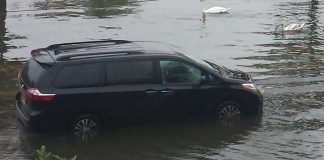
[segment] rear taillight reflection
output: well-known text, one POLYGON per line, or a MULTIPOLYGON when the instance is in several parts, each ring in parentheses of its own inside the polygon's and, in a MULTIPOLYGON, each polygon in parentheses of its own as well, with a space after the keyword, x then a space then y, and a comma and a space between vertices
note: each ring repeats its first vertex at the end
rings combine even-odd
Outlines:
POLYGON ((29 88, 27 89, 27 93, 28 97, 32 100, 41 101, 50 101, 54 99, 55 95, 56 94, 44 94, 40 92, 37 88, 29 88))

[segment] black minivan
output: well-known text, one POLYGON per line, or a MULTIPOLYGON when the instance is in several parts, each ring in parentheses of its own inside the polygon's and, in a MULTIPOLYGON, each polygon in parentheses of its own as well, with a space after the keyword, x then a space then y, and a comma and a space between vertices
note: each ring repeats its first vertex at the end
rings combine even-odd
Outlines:
POLYGON ((26 126, 35 130, 54 129, 62 128, 77 136, 92 135, 105 128, 112 126, 146 122, 165 121, 190 117, 208 117, 220 119, 235 119, 250 115, 256 115, 262 112, 263 104, 262 89, 256 86, 249 74, 238 70, 232 70, 218 65, 214 63, 177 52, 171 46, 158 42, 116 40, 108 40, 104 41, 97 41, 57 44, 31 51, 32 56, 24 66, 18 76, 19 91, 16 97, 16 105, 20 121, 26 126))

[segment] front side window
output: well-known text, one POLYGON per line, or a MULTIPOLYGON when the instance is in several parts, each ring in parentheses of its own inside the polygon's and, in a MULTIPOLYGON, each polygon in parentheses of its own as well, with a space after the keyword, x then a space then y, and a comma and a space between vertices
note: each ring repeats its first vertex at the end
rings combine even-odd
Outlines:
POLYGON ((91 87, 95 87, 99 86, 99 83, 101 68, 99 63, 91 63, 89 64, 82 64, 76 65, 64 66, 62 70, 60 71, 55 79, 54 83, 54 87, 59 88, 78 88, 91 87))
POLYGON ((111 62, 107 63, 106 68, 106 84, 109 85, 120 85, 139 84, 153 84, 156 82, 154 74, 154 68, 153 61, 121 61, 119 62, 111 62))
POLYGON ((201 70, 193 66, 186 63, 181 62, 177 61, 172 61, 166 60, 164 61, 160 61, 160 66, 162 75, 162 79, 164 84, 186 84, 190 83, 191 84, 195 83, 199 83, 201 79, 202 74, 201 70))

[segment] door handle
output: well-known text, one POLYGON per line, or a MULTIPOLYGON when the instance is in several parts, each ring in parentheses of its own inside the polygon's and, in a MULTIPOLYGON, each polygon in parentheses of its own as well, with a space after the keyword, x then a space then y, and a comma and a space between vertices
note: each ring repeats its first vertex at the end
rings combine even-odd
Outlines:
POLYGON ((161 93, 168 94, 173 94, 173 91, 168 90, 164 90, 162 91, 161 92, 161 93))
POLYGON ((147 93, 145 94, 152 95, 158 93, 158 91, 153 90, 149 90, 144 92, 147 93))

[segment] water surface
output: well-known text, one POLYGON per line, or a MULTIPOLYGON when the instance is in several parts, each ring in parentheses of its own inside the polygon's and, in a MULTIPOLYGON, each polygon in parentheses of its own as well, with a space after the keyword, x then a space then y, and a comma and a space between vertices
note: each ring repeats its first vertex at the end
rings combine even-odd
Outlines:
POLYGON ((269 159, 324 159, 324 73, 323 69, 324 53, 323 29, 324 25, 323 1, 314 0, 297 0, 293 1, 283 0, 248 0, 206 1, 209 7, 217 5, 232 8, 228 14, 202 15, 203 4, 197 0, 162 0, 148 1, 126 0, 23 0, 10 0, 7 5, 6 12, 2 9, 0 13, 0 131, 0 159, 34 159, 36 150, 43 144, 53 153, 70 157, 77 155, 79 159, 269 159), (182 122, 128 127, 111 131, 93 140, 85 142, 63 135, 39 134, 25 130, 17 121, 14 104, 14 96, 17 91, 15 79, 21 66, 30 56, 30 51, 36 48, 45 47, 51 44, 58 43, 102 39, 153 40, 177 45, 181 50, 232 68, 237 68, 251 73, 258 84, 266 88, 263 116, 244 119, 240 123, 229 126, 214 122, 182 122), (294 22, 306 22, 304 30, 298 33, 274 34, 275 26, 279 24, 287 25, 294 22))

